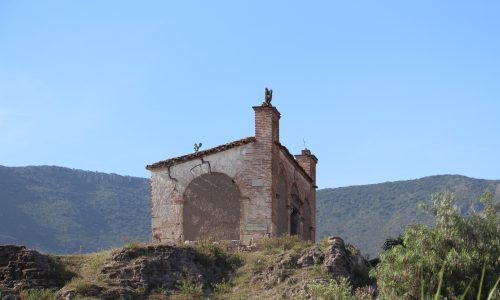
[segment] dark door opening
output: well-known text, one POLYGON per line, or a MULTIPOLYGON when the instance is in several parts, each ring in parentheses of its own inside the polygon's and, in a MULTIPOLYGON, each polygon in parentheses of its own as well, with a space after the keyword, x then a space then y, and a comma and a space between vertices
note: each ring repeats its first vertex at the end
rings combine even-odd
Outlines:
POLYGON ((294 208, 293 207, 292 212, 290 218, 290 235, 298 235, 299 233, 300 220, 300 216, 298 210, 294 208))

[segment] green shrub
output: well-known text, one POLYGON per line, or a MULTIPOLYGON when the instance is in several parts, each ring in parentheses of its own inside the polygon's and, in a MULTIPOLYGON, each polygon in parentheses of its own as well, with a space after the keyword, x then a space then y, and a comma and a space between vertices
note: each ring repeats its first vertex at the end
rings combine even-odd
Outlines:
POLYGON ((233 272, 242 265, 243 261, 241 257, 237 254, 229 253, 221 244, 208 240, 201 240, 194 246, 197 251, 197 259, 203 266, 208 267, 216 267, 217 270, 221 272, 221 275, 225 276, 233 272))
POLYGON ((145 244, 141 242, 135 241, 128 241, 123 247, 124 249, 133 250, 137 250, 143 247, 145 247, 145 244))
POLYGON ((324 252, 326 251, 329 245, 329 237, 324 237, 326 238, 321 239, 319 243, 318 244, 321 250, 324 252))
MULTIPOLYGON (((57 298, 56 292, 52 290, 46 289, 29 289, 31 290, 24 291, 21 295, 21 299, 26 300, 56 300, 57 298)), ((1 297, 1 292, 0 295, 1 297)))
POLYGON ((361 251, 353 245, 349 243, 347 243, 345 247, 349 254, 354 256, 357 255, 361 255, 361 251))
POLYGON ((226 294, 230 293, 232 289, 235 285, 234 278, 231 278, 227 280, 223 280, 222 282, 218 283, 215 284, 214 290, 218 293, 222 294, 226 294))
POLYGON ((404 246, 403 242, 403 237, 404 236, 400 235, 396 238, 390 238, 386 239, 382 247, 383 250, 386 251, 394 247, 399 245, 403 245, 404 246))
POLYGON ((325 277, 328 276, 328 270, 326 266, 322 264, 315 264, 312 266, 312 270, 313 270, 315 274, 325 277))
POLYGON ((193 283, 193 281, 189 278, 183 278, 178 284, 178 288, 180 292, 181 295, 191 298, 198 299, 202 297, 203 295, 203 287, 201 284, 197 283, 193 283))
POLYGON ((260 273, 265 270, 272 266, 275 262, 273 256, 267 255, 260 253, 256 253, 258 254, 253 254, 251 258, 247 260, 250 267, 251 272, 254 274, 260 273))
POLYGON ((307 284, 305 288, 305 292, 309 297, 313 299, 324 300, 345 300, 352 299, 351 291, 351 287, 348 280, 345 278, 343 278, 339 281, 331 280, 327 282, 323 282, 307 284))
POLYGON ((267 254, 274 254, 287 251, 291 251, 293 253, 297 254, 299 253, 311 244, 307 242, 295 235, 291 236, 288 235, 286 236, 260 239, 257 243, 260 246, 265 250, 267 254))
POLYGON ((500 265, 497 261, 500 256, 500 222, 498 206, 492 203, 492 193, 486 192, 482 198, 484 207, 483 211, 466 216, 460 216, 454 206, 454 196, 450 193, 434 194, 432 198, 433 202, 432 207, 426 207, 436 216, 436 227, 428 228, 422 225, 412 225, 404 232, 402 245, 396 245, 381 254, 380 261, 376 268, 371 270, 371 275, 376 277, 381 294, 383 298, 417 299, 422 298, 430 298, 443 296, 452 299, 459 297, 467 290, 466 299, 476 298, 481 282, 484 295, 493 288, 500 272, 500 265), (482 282, 481 278, 483 266, 485 270, 485 276, 482 282))
POLYGON ((195 244, 195 248, 199 251, 198 252, 210 257, 219 257, 227 255, 227 254, 223 246, 216 242, 209 240, 200 240, 195 244))
POLYGON ((309 283, 305 287, 302 297, 304 299, 327 300, 371 300, 372 298, 371 294, 369 289, 358 289, 353 292, 353 287, 349 284, 349 280, 345 278, 342 278, 338 281, 334 280, 330 280, 326 282, 309 283))
POLYGON ((91 290, 93 286, 93 284, 83 279, 78 277, 74 277, 68 284, 67 286, 73 288, 76 294, 80 295, 84 295, 88 294, 91 290))
POLYGON ((372 300, 373 298, 372 294, 376 294, 375 290, 377 290, 372 286, 363 286, 365 287, 361 287, 355 290, 355 292, 353 296, 353 299, 360 300, 372 300))

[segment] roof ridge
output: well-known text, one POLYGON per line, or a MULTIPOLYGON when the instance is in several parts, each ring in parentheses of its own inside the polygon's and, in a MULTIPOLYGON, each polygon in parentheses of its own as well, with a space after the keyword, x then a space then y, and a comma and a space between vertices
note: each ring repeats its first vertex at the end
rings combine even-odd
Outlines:
POLYGON ((285 146, 278 141, 275 141, 276 145, 280 147, 290 159, 294 162, 296 166, 299 170, 309 181, 314 182, 314 180, 304 169, 298 162, 294 156, 291 153, 286 146, 285 146))
POLYGON ((196 152, 181 156, 175 157, 157 162, 146 166, 146 170, 151 170, 164 167, 168 167, 181 162, 187 161, 201 157, 205 155, 221 152, 226 150, 232 148, 250 143, 256 141, 255 135, 238 140, 224 144, 208 149, 202 151, 196 152))

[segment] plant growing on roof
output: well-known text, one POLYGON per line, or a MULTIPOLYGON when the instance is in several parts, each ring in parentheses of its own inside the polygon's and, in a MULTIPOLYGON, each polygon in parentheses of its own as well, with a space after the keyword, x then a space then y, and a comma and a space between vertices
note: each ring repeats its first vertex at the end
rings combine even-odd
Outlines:
POLYGON ((202 145, 202 143, 195 143, 194 145, 194 149, 195 153, 197 153, 201 147, 202 145))

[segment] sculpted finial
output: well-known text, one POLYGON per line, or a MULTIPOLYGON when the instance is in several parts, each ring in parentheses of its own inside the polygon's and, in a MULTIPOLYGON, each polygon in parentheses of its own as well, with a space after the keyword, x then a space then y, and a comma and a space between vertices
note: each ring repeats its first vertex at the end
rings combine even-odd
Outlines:
POLYGON ((272 99, 272 93, 273 93, 272 89, 265 88, 265 100, 262 105, 262 106, 269 107, 273 105, 271 103, 272 99))

